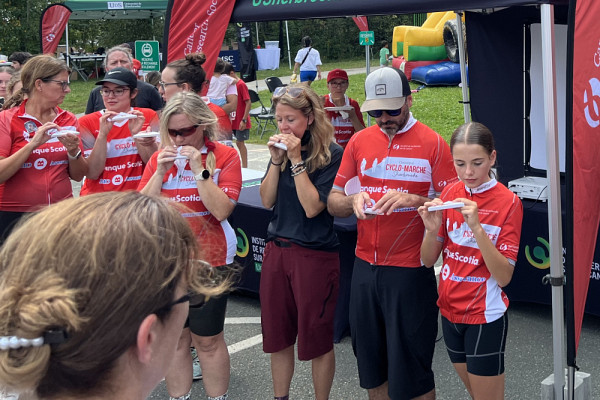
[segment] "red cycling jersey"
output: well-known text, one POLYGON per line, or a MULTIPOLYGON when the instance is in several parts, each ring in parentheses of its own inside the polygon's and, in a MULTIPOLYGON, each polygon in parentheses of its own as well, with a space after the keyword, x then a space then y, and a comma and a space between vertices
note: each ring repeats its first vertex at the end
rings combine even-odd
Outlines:
MULTIPOLYGON (((367 192, 372 200, 377 201, 386 193, 391 190, 432 198, 443 189, 447 183, 454 182, 457 178, 449 147, 442 137, 425 125, 417 121, 411 116, 404 129, 391 138, 376 125, 367 128, 355 134, 350 140, 344 152, 342 162, 334 183, 334 189, 343 191, 347 181, 357 175, 360 180, 361 192, 367 192)), ((420 247, 424 232, 424 227, 415 207, 394 209, 392 215, 381 215, 369 220, 358 220, 358 233, 356 256, 372 264, 408 267, 418 267, 422 265, 420 259, 420 247)))
MULTIPOLYGON (((68 170, 69 162, 65 146, 56 138, 51 138, 45 143, 34 149, 25 162, 17 172, 0 186, 1 199, 0 204, 0 211, 23 212, 30 212, 38 210, 42 206, 52 204, 72 196, 72 189, 68 170)), ((0 156, 5 158, 17 152, 27 144, 34 135, 38 127, 42 125, 40 121, 25 112, 26 101, 19 106, 0 112, 0 156)), ((53 122, 65 129, 79 130, 76 115, 56 107, 56 116, 53 122)))
MULTIPOLYGON (((348 142, 355 132, 352 122, 349 118, 343 118, 339 111, 334 111, 326 110, 327 115, 331 120, 332 125, 334 126, 334 132, 336 143, 345 148, 348 142)), ((354 100, 345 95, 345 105, 353 107, 358 118, 362 125, 365 126, 359 104, 354 100)), ((331 96, 330 94, 323 97, 325 100, 324 107, 337 107, 331 100, 331 96)))
MULTIPOLYGON (((107 137, 107 149, 105 167, 98 179, 92 179, 86 178, 81 190, 81 195, 111 191, 117 191, 136 190, 141 179, 144 167, 142 160, 137 150, 136 144, 129 129, 128 120, 121 122, 115 122, 107 137)), ((87 154, 92 151, 99 132, 100 118, 103 114, 102 110, 81 117, 79 121, 82 140, 87 154)), ((159 120, 155 111, 145 108, 133 108, 144 114, 145 122, 140 131, 146 130, 150 126, 152 131, 159 131, 159 120)))
MULTIPOLYGON (((472 232, 458 209, 443 210, 443 220, 437 239, 443 241, 442 253, 443 265, 440 276, 438 305, 443 316, 453 323, 478 324, 493 322, 504 314, 509 304, 509 300, 487 268, 472 232)), ((522 204, 519 198, 496 180, 492 180, 475 189, 467 189, 461 181, 445 187, 440 198, 444 201, 465 198, 475 201, 478 207, 478 215, 482 227, 498 250, 513 266, 517 259, 523 214, 522 204)))
MULTIPOLYGON (((180 171, 176 165, 169 169, 163 178, 161 193, 176 202, 184 205, 192 211, 183 214, 188 220, 197 237, 202 253, 203 259, 215 267, 232 263, 235 255, 237 243, 235 232, 227 220, 219 221, 206 209, 199 194, 194 175, 187 161, 180 171)), ((214 154, 216 159, 216 168, 211 178, 227 195, 232 202, 237 202, 241 189, 241 166, 238 154, 233 148, 215 142, 214 154)), ((156 152, 149 161, 145 169, 139 186, 140 190, 145 187, 157 168, 157 159, 159 152, 156 152)), ((206 146, 201 149, 203 164, 206 160, 206 146)))

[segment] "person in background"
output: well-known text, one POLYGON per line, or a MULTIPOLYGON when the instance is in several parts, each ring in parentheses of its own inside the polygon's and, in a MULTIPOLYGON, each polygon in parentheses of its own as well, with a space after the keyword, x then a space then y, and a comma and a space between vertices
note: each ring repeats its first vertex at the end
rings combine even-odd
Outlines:
POLYGON ((314 49, 312 46, 312 40, 308 35, 302 38, 303 48, 299 50, 295 58, 295 64, 293 68, 293 74, 295 74, 298 69, 300 72, 300 82, 308 82, 309 86, 315 79, 321 79, 321 66, 322 64, 318 50, 314 49))
POLYGON ((390 54, 388 41, 384 40, 381 43, 381 47, 379 55, 380 57, 380 66, 388 66, 389 64, 389 54, 390 54))
POLYGON ((21 71, 23 87, 12 95, 16 106, 0 113, 0 242, 8 235, 16 222, 27 213, 37 212, 43 207, 72 197, 71 179, 79 182, 88 171, 87 161, 81 156, 83 148, 77 131, 79 126, 75 115, 58 107, 70 91, 69 84, 70 69, 65 62, 48 55, 39 55, 30 59, 21 71))
POLYGON ((294 345, 297 339, 299 360, 312 362, 312 378, 316 400, 324 400, 329 398, 335 371, 335 357, 333 345, 333 325, 339 285, 339 243, 333 227, 333 218, 326 209, 327 199, 344 150, 334 142, 332 127, 315 92, 306 85, 300 84, 296 86, 279 87, 272 93, 279 133, 271 137, 268 143, 271 159, 260 187, 261 200, 265 208, 273 208, 273 215, 268 227, 260 284, 261 318, 264 351, 271 354, 271 368, 275 400, 288 400, 294 369, 294 345))
MULTIPOLYGON (((160 96, 152 85, 142 81, 137 82, 138 93, 136 101, 136 105, 141 108, 149 108, 157 112, 162 109, 163 103, 160 96)), ((132 71, 133 67, 132 57, 130 51, 126 48, 117 46, 107 50, 105 61, 105 71, 107 72, 118 67, 122 67, 132 71)), ((89 114, 106 108, 100 90, 102 89, 98 86, 91 91, 87 104, 85 114, 89 114)))
POLYGON ((12 62, 12 67, 17 71, 21 69, 24 65, 32 56, 33 55, 28 52, 14 52, 9 56, 8 61, 12 62))
POLYGON ((212 103, 221 107, 225 106, 227 102, 226 96, 229 94, 237 94, 235 79, 225 73, 226 62, 222 58, 217 58, 212 77, 211 77, 207 95, 211 102, 212 103))
POLYGON ((324 106, 334 128, 334 132, 336 143, 345 148, 348 142, 355 132, 357 132, 365 128, 363 117, 358 103, 345 94, 349 84, 349 80, 346 71, 339 69, 334 69, 329 72, 327 78, 327 86, 330 92, 322 98, 324 106), (342 107, 346 110, 330 110, 331 107, 339 108, 342 107))
MULTIPOLYGON (((208 83, 206 79, 206 73, 202 66, 206 60, 204 53, 189 53, 184 59, 176 60, 168 64, 162 72, 162 81, 159 82, 159 92, 166 102, 175 94, 182 91, 191 91, 200 95, 208 83)), ((237 104, 237 89, 235 94, 226 95, 227 104, 222 107, 217 106, 211 102, 208 97, 204 96, 203 99, 210 109, 218 118, 219 131, 217 135, 218 140, 231 140, 232 132, 231 122, 228 113, 235 111, 237 104)))
POLYGON ((231 77, 235 80, 238 96, 238 106, 236 112, 231 114, 232 126, 233 132, 240 155, 242 165, 243 169, 248 167, 248 156, 247 149, 245 145, 245 140, 248 140, 251 127, 251 121, 249 115, 251 107, 251 102, 250 97, 246 83, 241 79, 237 75, 232 64, 227 63, 225 68, 224 73, 231 77))
POLYGON ((154 152, 159 149, 155 137, 138 138, 134 135, 148 129, 157 133, 159 129, 159 121, 156 112, 150 109, 133 107, 138 92, 136 76, 129 70, 119 67, 107 72, 104 78, 95 84, 101 85, 101 92, 107 109, 82 116, 79 120, 82 141, 88 158, 89 170, 81 190, 82 196, 98 192, 136 190, 142 175, 144 167, 154 152), (121 113, 133 114, 137 118, 121 121, 112 121, 112 118, 121 113))
POLYGON ((424 226, 416 210, 448 184, 457 180, 449 146, 442 137, 427 126, 415 119, 410 111, 413 101, 408 80, 402 71, 387 66, 370 73, 365 82, 366 99, 360 109, 376 119, 377 124, 356 133, 348 143, 328 201, 328 209, 334 216, 347 217, 354 213, 357 217, 358 234, 350 297, 350 322, 354 353, 357 358, 360 386, 367 389, 370 399, 408 399, 431 400, 435 398, 435 386, 432 362, 436 339, 438 318, 436 277, 433 270, 422 265, 419 249, 423 238, 424 226), (344 190, 350 179, 358 179, 355 190, 344 190))
MULTIPOLYGON (((217 120, 200 96, 190 91, 184 91, 174 95, 167 103, 161 117, 161 150, 153 155, 146 166, 139 188, 142 193, 168 196, 191 210, 184 214, 193 229, 199 244, 203 249, 203 258, 218 271, 228 270, 236 251, 236 236, 227 219, 233 211, 241 190, 241 170, 239 156, 235 150, 215 141, 216 136, 217 120)), ((202 309, 190 307, 189 328, 182 330, 174 362, 166 377, 167 390, 172 399, 185 400, 190 399, 193 374, 190 343, 193 342, 202 367, 204 387, 209 400, 226 400, 230 376, 230 357, 224 337, 224 324, 228 295, 223 295, 210 300, 202 309)))
POLYGON ((2 106, 8 97, 8 93, 7 88, 10 81, 16 70, 10 66, 1 66, 0 69, 0 106, 2 106))
POLYGON ((0 387, 9 389, 21 398, 50 399, 142 400, 147 398, 169 369, 190 304, 199 304, 209 297, 218 296, 228 289, 229 283, 225 281, 212 282, 215 277, 211 269, 198 259, 201 251, 197 246, 195 235, 176 207, 166 199, 143 195, 137 192, 116 193, 112 192, 72 199, 51 206, 28 219, 14 231, 0 251, 0 387))
POLYGON ((161 73, 160 71, 150 71, 149 73, 145 75, 144 80, 148 83, 155 87, 157 91, 159 90, 160 82, 162 78, 161 73))
POLYGON ((442 329, 449 357, 472 399, 504 399, 504 353, 508 328, 507 308, 509 301, 502 289, 511 281, 517 259, 523 215, 523 207, 519 198, 493 177, 492 168, 497 160, 492 132, 482 124, 470 121, 456 129, 451 138, 450 145, 454 162, 460 181, 446 186, 439 197, 426 203, 418 209, 425 226, 425 234, 421 247, 421 258, 426 266, 433 266, 441 252, 443 268, 440 275, 438 304, 442 315, 442 329), (429 212, 428 207, 440 205, 447 201, 462 202, 463 207, 429 212), (454 279, 450 277, 469 278, 465 279, 454 279), (458 254, 462 257, 450 256, 458 254))
MULTIPOLYGON (((13 74, 8 83, 6 87, 7 91, 7 97, 2 106, 1 109, 4 110, 11 108, 17 105, 15 99, 13 99, 13 95, 17 92, 22 89, 21 75, 20 71, 18 71, 13 74)), ((26 95, 23 97, 26 98, 26 95)))

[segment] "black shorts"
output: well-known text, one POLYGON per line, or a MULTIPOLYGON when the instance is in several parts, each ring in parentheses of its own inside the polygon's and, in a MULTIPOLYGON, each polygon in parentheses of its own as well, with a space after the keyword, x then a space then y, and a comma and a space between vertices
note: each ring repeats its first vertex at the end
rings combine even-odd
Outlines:
POLYGON ((373 389, 388 381, 389 386, 388 393, 391 399, 410 399, 427 393, 435 388, 433 372, 431 368, 437 332, 438 310, 436 303, 437 299, 437 286, 433 268, 419 267, 415 268, 371 265, 363 260, 356 258, 352 277, 350 303, 350 321, 353 347, 357 360, 361 388, 373 389))
POLYGON ((205 337, 217 335, 223 331, 228 297, 228 294, 223 294, 218 297, 212 298, 200 307, 189 307, 189 315, 185 326, 190 328, 191 332, 196 335, 205 337))
POLYGON ((466 363, 468 372, 474 375, 483 376, 497 376, 504 373, 504 356, 508 325, 508 317, 506 312, 502 317, 493 322, 482 324, 463 324, 453 323, 444 317, 442 317, 442 327, 444 338, 449 356, 452 363, 466 363))

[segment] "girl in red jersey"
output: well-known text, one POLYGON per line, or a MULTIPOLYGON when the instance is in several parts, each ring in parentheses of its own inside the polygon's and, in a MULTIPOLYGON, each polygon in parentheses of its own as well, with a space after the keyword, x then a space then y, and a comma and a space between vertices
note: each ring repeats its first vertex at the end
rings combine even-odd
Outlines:
POLYGON ((433 266, 442 251, 443 266, 440 274, 438 303, 442 316, 442 327, 448 353, 457 372, 473 399, 504 399, 504 353, 508 324, 507 309, 509 300, 501 288, 510 283, 517 258, 523 212, 519 198, 493 177, 491 169, 497 159, 492 133, 483 124, 471 122, 462 125, 453 133, 450 144, 456 170, 461 181, 446 186, 440 197, 424 204, 418 208, 426 229, 421 249, 421 257, 424 265, 433 266), (439 211, 430 211, 429 207, 441 205, 447 201, 464 203, 439 211))

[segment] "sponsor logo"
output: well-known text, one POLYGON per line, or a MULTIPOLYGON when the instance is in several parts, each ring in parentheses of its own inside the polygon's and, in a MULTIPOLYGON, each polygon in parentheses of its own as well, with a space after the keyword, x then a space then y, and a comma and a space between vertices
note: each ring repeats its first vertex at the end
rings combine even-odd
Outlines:
POLYGON ((249 244, 248 239, 244 231, 240 228, 236 228, 236 236, 237 242, 236 255, 243 258, 247 256, 249 252, 249 244))
POLYGON ((450 273, 450 268, 448 264, 445 264, 442 269, 441 274, 443 280, 446 280, 448 277, 450 273))
POLYGON ((28 162, 29 163, 24 163, 22 167, 23 168, 30 168, 34 165, 32 163, 28 162))
POLYGON ((131 176, 129 177, 128 177, 124 180, 127 182, 133 181, 137 181, 141 180, 142 177, 140 176, 131 176))
POLYGON ((38 158, 34 163, 34 168, 38 170, 41 170, 45 168, 48 162, 47 161, 45 158, 38 158))
POLYGON ((110 180, 108 179, 100 179, 99 182, 101 184, 110 184, 110 180))
POLYGON ((375 87, 375 93, 377 96, 382 95, 386 95, 386 84, 377 84, 375 87))
POLYGON ((600 97, 600 81, 596 78, 590 78, 589 83, 590 87, 584 91, 583 102, 585 104, 584 111, 585 117, 587 122, 590 127, 595 128, 600 125, 600 121, 598 100, 600 97))
POLYGON ((121 185, 124 181, 124 179, 122 175, 118 174, 114 176, 113 177, 111 181, 113 185, 121 185))
POLYGON ((46 40, 47 42, 51 42, 55 40, 56 35, 51 33, 46 36, 46 40))
POLYGON ((32 133, 36 131, 37 129, 37 125, 32 121, 26 121, 24 125, 25 131, 28 133, 32 133))
POLYGON ((486 279, 482 277, 477 277, 469 276, 463 277, 452 274, 450 278, 450 280, 458 282, 479 283, 485 282, 486 279))
POLYGON ((445 256, 451 259, 456 260, 460 262, 467 263, 474 265, 479 265, 479 260, 477 257, 473 256, 467 256, 460 254, 461 253, 457 251, 455 252, 451 252, 448 248, 444 248, 444 252, 445 256))
POLYGON ((526 258, 531 265, 536 268, 541 269, 548 269, 550 266, 550 246, 548 242, 543 238, 537 236, 537 241, 544 246, 535 246, 531 252, 529 244, 525 246, 525 254, 526 258))

